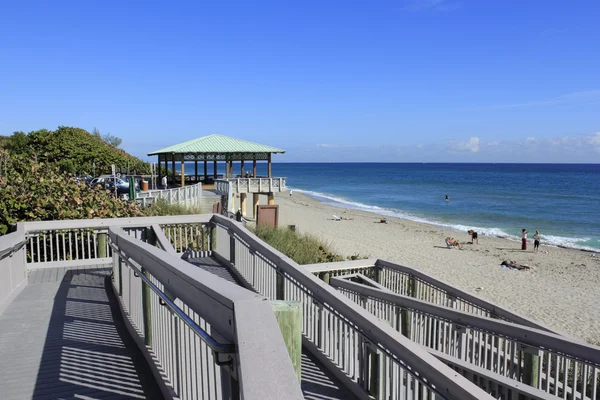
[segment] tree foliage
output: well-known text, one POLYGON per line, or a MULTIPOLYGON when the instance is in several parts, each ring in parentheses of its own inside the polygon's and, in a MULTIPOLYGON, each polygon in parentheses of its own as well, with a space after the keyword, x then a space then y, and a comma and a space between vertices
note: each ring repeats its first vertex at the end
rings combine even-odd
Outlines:
MULTIPOLYGON (((20 221, 39 221, 73 219, 126 217, 141 216, 145 214, 137 203, 119 200, 107 191, 99 190, 94 190, 82 183, 78 183, 68 174, 62 171, 55 165, 40 163, 21 155, 11 155, 10 160, 0 179, 0 234, 5 234, 9 229, 10 225, 20 221)), ((0 159, 6 158, 6 152, 0 149, 0 159)))
POLYGON ((107 143, 114 147, 118 147, 122 144, 122 139, 109 133, 102 135, 98 129, 94 128, 91 134, 103 140, 107 143))
POLYGON ((128 169, 131 173, 144 174, 149 173, 149 165, 141 160, 115 147, 120 145, 121 139, 110 135, 112 143, 108 143, 95 128, 93 134, 79 128, 61 126, 53 131, 44 129, 31 132, 27 135, 22 132, 15 132, 6 142, 4 146, 13 156, 26 155, 32 156, 39 161, 59 167, 64 172, 87 174, 94 172, 98 174, 110 173, 112 164, 122 169, 128 169))

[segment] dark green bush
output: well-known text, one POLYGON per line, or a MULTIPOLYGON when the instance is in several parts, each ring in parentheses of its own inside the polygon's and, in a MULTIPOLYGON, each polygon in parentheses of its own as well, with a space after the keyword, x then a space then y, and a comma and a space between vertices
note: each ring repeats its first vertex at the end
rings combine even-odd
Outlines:
MULTIPOLYGON (((144 212, 137 203, 119 200, 109 193, 103 190, 94 190, 84 184, 75 182, 69 174, 62 172, 55 166, 36 162, 26 157, 10 156, 9 160, 0 177, 0 234, 4 234, 9 230, 11 225, 21 221, 38 221, 95 218, 105 218, 143 216, 144 212)), ((6 153, 0 150, 0 158, 7 157, 6 153)))

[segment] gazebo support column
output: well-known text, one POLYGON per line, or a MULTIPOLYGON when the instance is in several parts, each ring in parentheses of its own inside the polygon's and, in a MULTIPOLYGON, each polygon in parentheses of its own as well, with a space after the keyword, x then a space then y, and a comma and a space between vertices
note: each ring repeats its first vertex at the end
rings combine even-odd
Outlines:
POLYGON ((197 183, 198 181, 198 160, 196 155, 195 158, 195 179, 194 183, 197 183))
POLYGON ((184 187, 185 185, 185 163, 184 159, 182 160, 181 161, 181 187, 184 187))
POLYGON ((233 160, 230 160, 229 163, 229 178, 233 178, 234 177, 233 168, 233 160))
POLYGON ((268 178, 271 178, 272 176, 272 159, 271 161, 272 156, 271 153, 268 153, 268 178))
POLYGON ((268 205, 274 205, 275 203, 274 193, 273 192, 269 192, 268 195, 268 205))
POLYGON ((235 193, 231 193, 230 196, 230 210, 233 214, 234 213, 237 211, 235 207, 235 193))
POLYGON ((259 196, 261 196, 257 193, 253 193, 253 217, 255 221, 257 218, 257 208, 259 204, 259 196))
POLYGON ((245 193, 240 193, 240 206, 242 213, 242 214, 245 218, 246 214, 246 204, 247 194, 245 193))
POLYGON ((226 166, 225 179, 229 179, 230 175, 230 164, 228 160, 225 161, 226 166))
POLYGON ((253 158, 253 177, 256 178, 257 176, 257 165, 256 158, 253 158))
POLYGON ((204 160, 204 183, 206 183, 208 176, 208 169, 207 164, 208 166, 208 161, 206 160, 204 160))
POLYGON ((157 174, 160 181, 161 175, 161 156, 159 153, 158 157, 157 170, 157 174))
POLYGON ((241 177, 244 177, 245 176, 244 165, 244 161, 242 158, 241 162, 241 166, 240 171, 241 171, 240 173, 241 177))
POLYGON ((172 184, 174 185, 176 180, 175 176, 175 155, 173 152, 171 156, 172 157, 171 161, 172 165, 172 184))
POLYGON ((213 162, 213 177, 216 181, 217 177, 217 162, 216 158, 213 162))

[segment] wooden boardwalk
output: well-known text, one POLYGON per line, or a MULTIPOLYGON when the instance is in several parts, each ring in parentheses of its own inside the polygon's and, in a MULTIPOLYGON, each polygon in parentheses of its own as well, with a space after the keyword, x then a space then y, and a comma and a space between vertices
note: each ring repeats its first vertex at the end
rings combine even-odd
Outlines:
MULTIPOLYGON (((318 360, 304 348, 301 363, 301 375, 302 379, 301 386, 305 399, 316 400, 353 399, 356 398, 347 391, 345 387, 326 369, 322 363, 318 360)), ((235 275, 225 266, 221 264, 212 257, 191 257, 185 260, 204 270, 233 283, 240 284, 235 275)))
POLYGON ((116 300, 108 289, 110 265, 103 268, 84 268, 80 269, 50 268, 30 271, 29 284, 0 316, 0 400, 52 399, 163 399, 143 357, 125 328, 116 300))

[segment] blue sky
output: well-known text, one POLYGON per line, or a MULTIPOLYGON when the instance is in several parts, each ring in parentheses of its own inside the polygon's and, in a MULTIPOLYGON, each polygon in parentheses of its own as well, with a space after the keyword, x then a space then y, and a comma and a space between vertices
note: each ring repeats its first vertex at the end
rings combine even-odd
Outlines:
POLYGON ((357 2, 347 1, 197 2, 27 1, 3 3, 0 12, 0 134, 70 125, 123 137, 123 148, 138 156, 163 147, 214 132, 281 147, 289 151, 275 161, 443 161, 600 162, 600 2, 589 0, 514 1, 422 0, 357 2))

